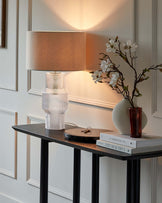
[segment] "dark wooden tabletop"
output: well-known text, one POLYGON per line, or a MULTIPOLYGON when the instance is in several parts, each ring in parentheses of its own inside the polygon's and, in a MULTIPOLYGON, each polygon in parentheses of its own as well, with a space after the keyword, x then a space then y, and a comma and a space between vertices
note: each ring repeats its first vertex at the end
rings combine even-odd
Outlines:
MULTIPOLYGON (((13 130, 14 129, 19 132, 20 132, 33 136, 46 140, 50 142, 53 142, 71 147, 90 152, 103 156, 105 156, 121 160, 126 160, 139 159, 150 158, 155 157, 162 156, 162 150, 153 152, 141 153, 132 155, 125 153, 119 152, 114 150, 103 148, 98 146, 97 147, 95 143, 87 143, 72 141, 65 139, 64 132, 66 130, 49 130, 45 129, 45 125, 43 124, 28 124, 26 125, 19 125, 13 126, 13 130)), ((74 128, 72 126, 66 125, 66 129, 74 128)))

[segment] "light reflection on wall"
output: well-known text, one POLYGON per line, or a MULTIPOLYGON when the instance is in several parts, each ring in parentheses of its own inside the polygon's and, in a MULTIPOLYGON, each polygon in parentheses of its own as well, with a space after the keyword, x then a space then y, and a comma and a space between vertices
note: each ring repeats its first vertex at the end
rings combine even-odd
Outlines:
POLYGON ((49 8, 59 17, 68 24, 77 29, 82 30, 87 30, 92 28, 96 26, 106 19, 116 11, 126 0, 44 0, 44 1, 49 8))

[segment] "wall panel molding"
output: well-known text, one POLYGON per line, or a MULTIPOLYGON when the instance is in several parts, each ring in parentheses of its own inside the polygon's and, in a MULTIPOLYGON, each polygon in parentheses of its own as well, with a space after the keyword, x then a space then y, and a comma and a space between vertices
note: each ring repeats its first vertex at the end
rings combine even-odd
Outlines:
MULTIPOLYGON (((26 179, 27 183, 31 178, 30 177, 30 141, 31 143, 30 135, 27 135, 27 150, 26 154, 27 158, 26 161, 27 159, 26 167, 27 165, 26 172, 26 179)), ((44 121, 44 119, 42 118, 30 115, 28 115, 27 118, 27 124, 31 124, 32 120, 33 121, 37 123, 40 122, 40 123, 44 121)))
POLYGON ((105 108, 112 109, 115 107, 116 103, 114 103, 106 101, 99 100, 95 99, 91 99, 83 97, 74 96, 72 95, 68 95, 69 101, 77 103, 85 104, 87 105, 101 107, 105 108))
POLYGON ((152 158, 151 161, 151 184, 152 182, 151 187, 151 203, 156 203, 157 201, 157 172, 158 158, 152 158))
MULTIPOLYGON (((157 64, 158 60, 157 58, 158 54, 158 23, 161 23, 159 22, 158 21, 158 0, 152 0, 152 64, 157 64)), ((157 71, 154 71, 152 74, 153 78, 152 87, 152 116, 153 116, 157 118, 162 118, 162 114, 158 108, 158 80, 157 71)))
POLYGON ((133 35, 132 38, 133 36, 133 41, 137 43, 138 39, 137 38, 137 30, 138 32, 137 28, 138 30, 137 26, 138 18, 137 3, 138 3, 137 0, 132 0, 132 12, 133 10, 132 15, 133 15, 132 20, 132 31, 133 35))
MULTIPOLYGON (((157 11, 158 13, 157 8, 158 4, 157 0, 152 0, 152 63, 155 64, 157 63, 157 25, 158 27, 157 23, 158 19, 157 18, 157 11)), ((151 75, 153 75, 152 92, 152 114, 153 116, 158 118, 162 118, 162 115, 158 112, 157 105, 157 73, 156 71, 151 75)))
MULTIPOLYGON (((17 179, 17 132, 13 130, 14 136, 14 153, 13 151, 14 159, 14 168, 13 166, 14 170, 12 171, 4 168, 0 168, 0 174, 7 176, 11 178, 17 179)), ((11 111, 3 109, 0 109, 0 113, 6 114, 10 116, 14 116, 15 120, 13 124, 13 125, 17 125, 18 115, 18 113, 16 112, 11 111)))
POLYGON ((19 203, 24 203, 14 198, 3 193, 0 193, 0 202, 6 203, 5 202, 19 203))
MULTIPOLYGON (((73 200, 73 196, 72 194, 59 189, 60 188, 54 187, 49 185, 49 187, 48 192, 55 195, 60 196, 60 197, 71 201, 73 200)), ((27 182, 28 184, 34 187, 39 188, 40 188, 40 183, 36 180, 32 179, 29 179, 27 182)), ((91 202, 85 199, 81 198, 81 203, 89 203, 91 202)))
MULTIPOLYGON (((3 55, 5 54, 6 56, 8 50, 11 52, 9 49, 10 49, 11 49, 11 46, 10 48, 8 47, 8 43, 9 39, 8 38, 13 38, 12 33, 16 31, 16 37, 15 39, 16 47, 12 48, 12 49, 12 53, 10 53, 8 52, 7 58, 14 57, 15 57, 15 61, 14 65, 11 61, 11 64, 8 64, 9 71, 8 74, 12 73, 12 69, 11 71, 10 68, 13 69, 14 67, 14 74, 11 76, 15 78, 11 80, 13 80, 14 81, 12 85, 10 83, 9 85, 3 84, 0 85, 0 89, 2 89, 14 91, 18 91, 18 43, 19 21, 19 0, 16 0, 15 3, 16 4, 15 9, 16 9, 15 11, 16 15, 15 20, 13 16, 9 16, 8 8, 7 9, 7 18, 11 17, 7 21, 7 23, 10 19, 10 22, 16 20, 16 24, 15 31, 9 32, 9 27, 8 29, 6 34, 7 34, 7 47, 5 49, 1 49, 1 51, 3 55)), ((7 7, 9 7, 10 2, 13 2, 11 1, 7 1, 7 7)), ((10 59, 5 59, 8 60, 10 61, 10 59)), ((8 26, 10 26, 9 23, 8 26)), ((4 77, 6 77, 5 74, 4 77)), ((10 12, 13 13, 15 12, 10 12)))
MULTIPOLYGON (((158 4, 157 0, 152 0, 152 64, 156 64, 157 62, 157 25, 157 8, 158 4)), ((152 159, 151 160, 151 203, 156 203, 157 201, 157 168, 158 158, 154 158, 152 159)), ((152 87, 152 116, 161 118, 160 117, 157 107, 157 73, 156 71, 151 75, 153 76, 152 87)))

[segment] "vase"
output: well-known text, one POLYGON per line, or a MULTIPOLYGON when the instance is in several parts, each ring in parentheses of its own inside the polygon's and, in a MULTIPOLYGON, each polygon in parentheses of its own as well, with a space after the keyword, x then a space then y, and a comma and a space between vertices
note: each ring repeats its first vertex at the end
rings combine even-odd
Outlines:
POLYGON ((140 107, 131 108, 133 107, 129 108, 130 125, 130 136, 134 138, 141 138, 142 132, 142 108, 140 107))
MULTIPOLYGON (((121 134, 126 135, 130 135, 131 130, 130 125, 129 109, 131 106, 127 99, 122 99, 114 108, 112 114, 112 119, 114 124, 116 128, 119 132, 121 134)), ((142 122, 141 126, 142 130, 146 125, 147 123, 147 119, 146 115, 142 110, 142 122)))

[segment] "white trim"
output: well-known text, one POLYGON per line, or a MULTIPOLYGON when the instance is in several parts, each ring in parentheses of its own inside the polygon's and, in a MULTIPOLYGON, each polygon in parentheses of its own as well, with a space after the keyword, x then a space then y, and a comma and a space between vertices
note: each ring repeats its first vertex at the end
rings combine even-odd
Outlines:
POLYGON ((6 169, 0 168, 0 174, 7 176, 11 178, 14 178, 15 180, 15 173, 12 171, 6 169))
POLYGON ((156 203, 157 201, 157 166, 158 158, 152 158, 151 161, 151 203, 156 203))
POLYGON ((44 122, 46 120, 44 118, 35 116, 33 115, 27 115, 27 123, 30 124, 31 120, 38 122, 44 122))
MULTIPOLYGON (((15 140, 14 143, 15 147, 14 148, 14 171, 7 170, 3 168, 0 168, 0 174, 7 176, 11 178, 17 179, 17 131, 14 131, 15 140)), ((15 120, 14 125, 17 125, 18 115, 18 113, 16 112, 4 109, 0 109, 0 112, 11 115, 14 115, 15 116, 15 120)))
MULTIPOLYGON (((56 195, 62 198, 72 201, 73 199, 72 194, 64 191, 56 187, 54 187, 49 185, 49 187, 48 192, 52 194, 56 195)), ((27 182, 28 184, 34 187, 39 188, 40 188, 40 184, 39 181, 33 179, 29 179, 27 182)), ((89 203, 91 202, 83 198, 81 198, 81 203, 89 203)))
POLYGON ((33 95, 42 96, 42 94, 40 90, 31 88, 31 89, 28 90, 28 93, 33 95))
POLYGON ((19 0, 16 0, 16 5, 17 3, 16 8, 16 15, 17 13, 16 18, 16 49, 15 47, 16 57, 15 55, 16 59, 15 69, 16 71, 15 78, 15 82, 14 87, 6 87, 0 86, 0 89, 8 90, 13 91, 18 91, 18 46, 19 48, 18 43, 18 39, 19 35, 18 37, 19 29, 19 0))
MULTIPOLYGON (((30 135, 27 135, 27 146, 26 157, 27 155, 26 161, 27 159, 26 168, 26 181, 28 182, 30 178, 30 135)), ((31 115, 27 115, 27 123, 30 124, 32 120, 38 122, 44 122, 44 119, 43 118, 31 115)))
POLYGON ((96 106, 106 108, 113 109, 115 107, 116 103, 113 103, 100 100, 95 99, 91 99, 83 97, 74 96, 72 95, 68 95, 69 101, 75 102, 77 103, 81 103, 93 106, 96 106))
MULTIPOLYGON (((157 63, 157 0, 152 0, 152 63, 155 64, 157 63)), ((152 115, 155 117, 160 117, 160 115, 158 115, 157 104, 157 72, 155 72, 157 71, 153 72, 153 76, 152 91, 152 115)))
POLYGON ((27 70, 27 92, 30 93, 29 91, 31 90, 31 70, 27 70))
POLYGON ((28 0, 28 31, 32 31, 32 0, 28 0))
POLYGON ((24 203, 6 194, 2 193, 0 193, 0 196, 4 197, 8 200, 12 200, 13 202, 14 203, 24 203))
POLYGON ((132 26, 133 24, 132 28, 133 36, 133 41, 136 42, 137 42, 137 30, 138 32, 137 27, 137 19, 138 21, 137 17, 138 19, 137 10, 137 0, 132 0, 132 12, 133 10, 132 14, 133 12, 132 16, 133 14, 132 19, 132 26))
MULTIPOLYGON (((152 0, 152 64, 156 64, 157 62, 157 0, 152 0)), ((151 161, 151 203, 156 203, 157 201, 157 162, 158 158, 152 158, 151 161)), ((161 118, 157 109, 157 71, 153 72, 152 93, 152 116, 161 118)))

